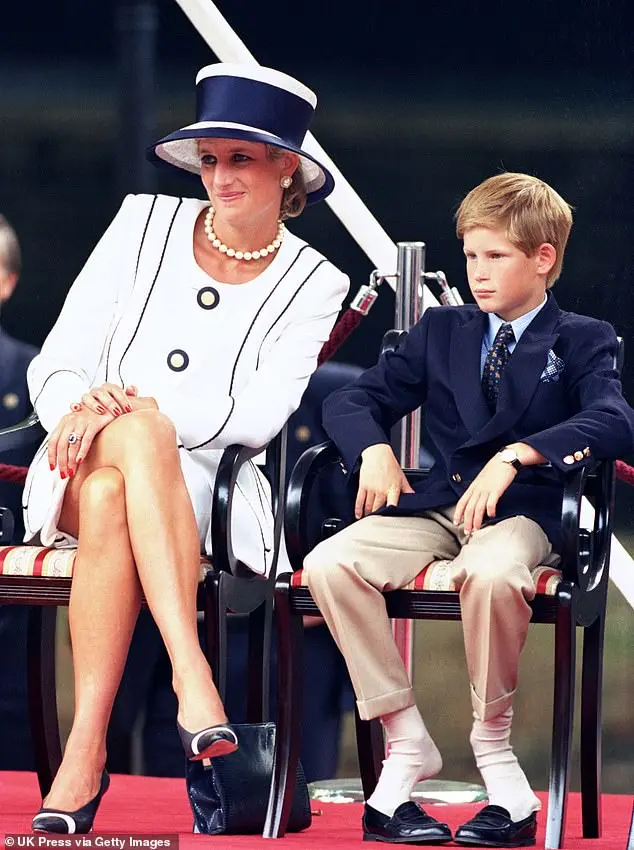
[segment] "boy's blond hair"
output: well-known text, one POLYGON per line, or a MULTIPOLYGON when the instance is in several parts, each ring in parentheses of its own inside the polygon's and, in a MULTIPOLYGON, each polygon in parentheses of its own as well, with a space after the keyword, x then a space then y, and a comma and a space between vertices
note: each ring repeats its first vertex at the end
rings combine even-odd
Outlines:
POLYGON ((489 178, 470 191, 462 201, 455 216, 457 237, 462 239, 466 231, 476 227, 485 227, 493 229, 505 229, 507 238, 528 256, 532 255, 542 243, 551 243, 556 251, 556 261, 545 281, 550 288, 561 274, 564 253, 572 224, 571 207, 552 187, 535 177, 520 173, 507 172, 489 178))

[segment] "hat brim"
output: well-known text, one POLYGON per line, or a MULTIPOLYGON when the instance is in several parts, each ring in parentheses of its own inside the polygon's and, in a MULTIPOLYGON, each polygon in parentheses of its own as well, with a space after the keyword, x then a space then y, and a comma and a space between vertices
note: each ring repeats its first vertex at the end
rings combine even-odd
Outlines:
POLYGON ((334 190, 334 179, 328 170, 309 154, 298 147, 274 135, 256 129, 231 127, 225 125, 205 126, 204 123, 191 125, 178 130, 161 139, 147 149, 147 158, 156 165, 188 172, 194 175, 200 175, 200 160, 196 141, 202 138, 223 138, 236 139, 267 144, 296 153, 299 157, 307 193, 306 202, 312 204, 324 199, 334 190))

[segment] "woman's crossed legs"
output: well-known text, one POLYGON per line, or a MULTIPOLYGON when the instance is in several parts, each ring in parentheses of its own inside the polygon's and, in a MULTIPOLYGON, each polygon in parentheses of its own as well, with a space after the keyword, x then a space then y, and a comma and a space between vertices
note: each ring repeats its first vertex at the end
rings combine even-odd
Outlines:
POLYGON ((185 729, 195 730, 226 721, 225 712, 200 645, 197 632, 196 599, 200 565, 199 533, 182 472, 174 427, 168 418, 156 410, 142 410, 119 417, 97 435, 87 456, 67 488, 58 526, 79 539, 69 609, 75 684, 75 713, 62 764, 44 805, 72 812, 96 795, 106 758, 105 737, 114 699, 122 675, 143 592, 163 638, 172 663, 174 688, 179 702, 178 720, 185 729))

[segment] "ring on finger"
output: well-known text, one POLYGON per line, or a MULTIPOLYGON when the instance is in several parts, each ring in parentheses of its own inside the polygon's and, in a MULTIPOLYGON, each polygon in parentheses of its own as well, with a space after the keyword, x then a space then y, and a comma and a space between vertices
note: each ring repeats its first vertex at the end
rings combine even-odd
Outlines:
POLYGON ((73 432, 71 432, 68 436, 67 440, 69 444, 73 444, 80 441, 81 439, 81 435, 79 435, 73 432))

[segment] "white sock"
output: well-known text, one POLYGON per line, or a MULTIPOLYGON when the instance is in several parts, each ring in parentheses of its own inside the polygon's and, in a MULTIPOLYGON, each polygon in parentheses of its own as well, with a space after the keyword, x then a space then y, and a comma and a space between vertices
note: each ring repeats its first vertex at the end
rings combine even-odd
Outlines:
POLYGON ((442 760, 439 752, 427 730, 416 705, 382 716, 381 721, 385 731, 388 756, 383 762, 383 767, 376 788, 367 801, 370 806, 386 815, 391 817, 398 806, 408 801, 417 782, 437 774, 442 769, 442 760))
POLYGON ((510 737, 513 709, 509 709, 492 719, 485 721, 479 720, 475 715, 470 740, 477 766, 482 776, 487 792, 490 804, 498 805, 508 810, 512 821, 516 822, 522 820, 541 808, 541 803, 533 792, 523 771, 510 745, 510 737))

